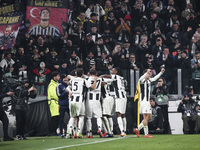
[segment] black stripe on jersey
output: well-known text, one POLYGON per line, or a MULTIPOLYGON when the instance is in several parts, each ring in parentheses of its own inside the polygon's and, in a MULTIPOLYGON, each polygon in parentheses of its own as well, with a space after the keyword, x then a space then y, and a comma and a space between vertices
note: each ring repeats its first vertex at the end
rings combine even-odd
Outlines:
POLYGON ((101 89, 101 94, 102 98, 106 98, 106 92, 104 86, 102 86, 101 89))
POLYGON ((145 96, 144 91, 144 84, 141 84, 140 87, 142 95, 141 101, 142 100, 144 99, 144 94, 145 96))

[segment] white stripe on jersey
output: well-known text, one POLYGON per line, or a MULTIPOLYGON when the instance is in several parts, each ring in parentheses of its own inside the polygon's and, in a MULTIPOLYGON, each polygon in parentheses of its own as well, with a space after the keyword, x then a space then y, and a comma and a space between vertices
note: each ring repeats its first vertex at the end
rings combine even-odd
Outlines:
POLYGON ((125 89, 124 78, 122 76, 116 75, 111 75, 112 79, 113 79, 113 83, 115 92, 116 98, 126 98, 126 93, 125 89))
POLYGON ((78 77, 72 77, 71 75, 71 80, 70 80, 72 91, 72 95, 83 95, 84 90, 83 92, 83 89, 85 85, 88 89, 91 85, 86 79, 78 77))
MULTIPOLYGON (((87 93, 87 96, 88 100, 100 100, 101 92, 101 88, 102 78, 98 78, 96 82, 96 88, 93 90, 89 89, 87 93)), ((88 79, 88 82, 91 84, 95 83, 94 82, 94 77, 90 76, 88 79)))

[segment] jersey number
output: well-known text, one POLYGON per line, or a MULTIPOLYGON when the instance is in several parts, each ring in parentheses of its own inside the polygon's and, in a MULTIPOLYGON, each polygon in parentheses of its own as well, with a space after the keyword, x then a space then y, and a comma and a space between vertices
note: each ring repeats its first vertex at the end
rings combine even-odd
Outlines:
POLYGON ((77 91, 78 89, 78 82, 74 82, 74 86, 73 91, 77 91))

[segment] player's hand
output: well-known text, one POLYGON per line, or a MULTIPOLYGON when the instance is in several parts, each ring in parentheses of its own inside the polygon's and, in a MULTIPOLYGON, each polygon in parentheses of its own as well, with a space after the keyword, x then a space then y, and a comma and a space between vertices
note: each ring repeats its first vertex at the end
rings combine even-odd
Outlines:
POLYGON ((163 69, 162 67, 161 72, 164 73, 165 71, 164 67, 163 69))

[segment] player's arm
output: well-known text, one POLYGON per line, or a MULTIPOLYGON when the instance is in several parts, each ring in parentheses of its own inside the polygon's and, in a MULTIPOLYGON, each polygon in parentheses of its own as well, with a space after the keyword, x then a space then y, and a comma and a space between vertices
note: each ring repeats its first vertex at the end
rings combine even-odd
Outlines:
POLYGON ((112 76, 110 75, 102 75, 98 77, 102 78, 112 78, 112 76))
POLYGON ((96 82, 98 78, 99 77, 94 77, 94 81, 93 84, 89 87, 92 91, 93 90, 96 88, 96 82))
POLYGON ((150 79, 151 82, 153 82, 157 80, 165 71, 165 70, 166 69, 162 68, 159 74, 158 73, 155 77, 151 78, 150 79))

